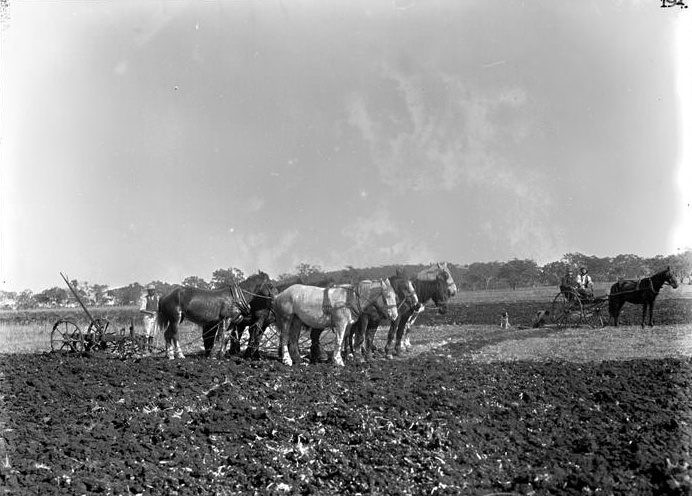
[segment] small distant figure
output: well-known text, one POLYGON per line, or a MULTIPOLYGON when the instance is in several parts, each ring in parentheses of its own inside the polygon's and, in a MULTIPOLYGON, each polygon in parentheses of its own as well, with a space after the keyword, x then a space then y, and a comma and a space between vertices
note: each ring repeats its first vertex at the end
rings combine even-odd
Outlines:
POLYGON ((507 311, 503 311, 501 315, 500 322, 500 327, 503 329, 509 329, 511 326, 509 320, 509 316, 507 311))
POLYGON ((541 310, 537 312, 536 317, 532 325, 533 328, 539 328, 543 327, 547 324, 547 320, 550 314, 548 310, 541 310))
POLYGON ((154 284, 149 284, 146 288, 146 293, 141 296, 140 301, 140 313, 143 314, 143 321, 146 341, 145 344, 145 350, 150 353, 152 352, 154 335, 157 327, 157 316, 159 300, 159 296, 156 292, 154 284))

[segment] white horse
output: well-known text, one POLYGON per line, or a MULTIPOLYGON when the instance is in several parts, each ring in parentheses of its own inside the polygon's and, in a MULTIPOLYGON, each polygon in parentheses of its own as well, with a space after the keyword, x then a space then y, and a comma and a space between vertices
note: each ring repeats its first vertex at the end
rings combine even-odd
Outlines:
POLYGON ((389 319, 396 320, 398 315, 395 291, 388 280, 370 281, 365 279, 354 286, 345 285, 329 288, 323 288, 298 284, 291 286, 275 297, 274 308, 280 332, 280 355, 284 364, 289 365, 300 362, 300 355, 298 345, 301 330, 303 326, 318 330, 333 327, 336 337, 334 347, 335 351, 332 358, 335 364, 344 366, 341 354, 345 333, 364 311, 372 306, 389 319))

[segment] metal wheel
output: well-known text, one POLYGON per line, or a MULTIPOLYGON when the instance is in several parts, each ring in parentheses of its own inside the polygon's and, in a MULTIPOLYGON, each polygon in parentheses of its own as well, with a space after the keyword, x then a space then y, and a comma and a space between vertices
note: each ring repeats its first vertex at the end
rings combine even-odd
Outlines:
POLYGON ((70 320, 63 319, 56 322, 53 327, 51 334, 51 350, 55 352, 63 352, 68 351, 80 353, 84 352, 85 346, 84 337, 78 325, 70 320))
POLYGON ((601 328, 605 327, 605 320, 603 316, 603 310, 601 305, 595 304, 597 305, 589 306, 584 308, 584 317, 586 322, 589 327, 594 328, 601 328))
POLYGON ((108 320, 104 318, 96 318, 90 322, 85 337, 85 347, 88 349, 105 344, 105 338, 107 330, 110 324, 108 320))
POLYGON ((551 308, 550 315, 552 322, 560 328, 576 327, 583 322, 583 308, 580 300, 575 293, 568 293, 560 292, 554 299, 551 308))

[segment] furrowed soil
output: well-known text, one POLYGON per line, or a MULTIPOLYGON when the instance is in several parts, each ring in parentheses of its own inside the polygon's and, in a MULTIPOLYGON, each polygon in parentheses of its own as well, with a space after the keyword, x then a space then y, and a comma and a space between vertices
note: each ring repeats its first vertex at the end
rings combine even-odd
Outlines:
MULTIPOLYGON (((452 305, 446 315, 425 311, 414 330, 412 350, 404 358, 348 364, 342 369, 326 364, 286 367, 275 360, 204 360, 197 353, 176 361, 147 357, 123 360, 105 352, 84 356, 44 353, 3 355, 0 367, 0 489, 7 494, 591 494, 691 494, 692 352, 689 300, 658 301, 658 327, 642 331, 637 327, 593 329, 531 329, 523 325, 540 305, 452 305), (494 317, 507 308, 516 327, 500 331, 494 317)), ((638 323, 639 313, 632 313, 627 323, 638 323)))

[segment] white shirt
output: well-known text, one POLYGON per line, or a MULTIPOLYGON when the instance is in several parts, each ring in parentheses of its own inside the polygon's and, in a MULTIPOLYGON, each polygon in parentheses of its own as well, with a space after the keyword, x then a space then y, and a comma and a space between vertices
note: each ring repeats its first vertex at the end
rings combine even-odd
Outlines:
POLYGON ((576 278, 576 281, 579 286, 579 287, 584 289, 588 288, 592 285, 592 281, 591 277, 587 274, 578 274, 576 278))

